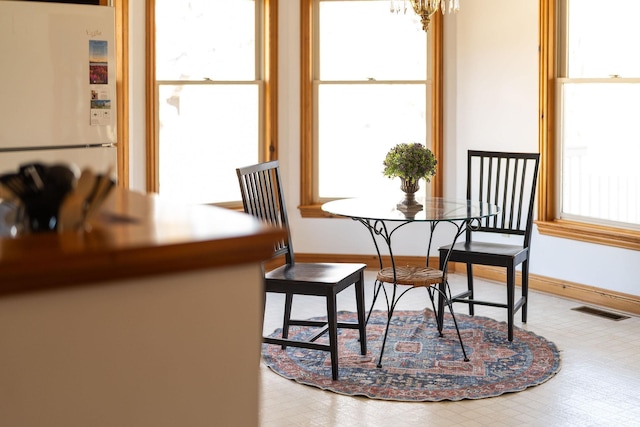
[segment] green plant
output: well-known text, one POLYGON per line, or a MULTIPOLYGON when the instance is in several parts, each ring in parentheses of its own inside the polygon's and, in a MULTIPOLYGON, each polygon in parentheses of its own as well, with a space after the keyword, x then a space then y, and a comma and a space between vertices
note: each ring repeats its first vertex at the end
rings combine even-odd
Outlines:
POLYGON ((436 169, 437 161, 432 151, 421 144, 413 143, 401 143, 392 148, 387 154, 383 162, 384 167, 383 174, 390 178, 399 177, 409 181, 416 182, 421 178, 424 178, 426 182, 430 182, 430 178, 435 175, 436 169))

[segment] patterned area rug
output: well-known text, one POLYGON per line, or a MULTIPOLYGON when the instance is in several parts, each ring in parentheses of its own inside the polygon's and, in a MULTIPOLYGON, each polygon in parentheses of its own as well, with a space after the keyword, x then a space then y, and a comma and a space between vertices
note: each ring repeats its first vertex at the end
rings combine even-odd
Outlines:
MULTIPOLYGON (((263 345, 263 360, 275 373, 300 383, 351 396, 364 396, 376 399, 402 401, 430 401, 480 399, 523 390, 551 379, 560 370, 560 356, 555 344, 542 337, 519 328, 514 329, 514 341, 508 342, 505 323, 484 317, 455 314, 470 362, 465 362, 452 320, 448 314, 445 318, 444 336, 439 338, 432 311, 399 311, 394 313, 381 368, 376 367, 386 323, 386 311, 374 311, 367 327, 367 356, 359 355, 358 330, 344 329, 339 331, 339 380, 332 381, 329 352, 288 347, 285 351, 276 345, 263 345)), ((314 335, 312 329, 292 326, 289 337, 314 335)), ((341 312, 339 319, 355 321, 355 313, 341 312)))

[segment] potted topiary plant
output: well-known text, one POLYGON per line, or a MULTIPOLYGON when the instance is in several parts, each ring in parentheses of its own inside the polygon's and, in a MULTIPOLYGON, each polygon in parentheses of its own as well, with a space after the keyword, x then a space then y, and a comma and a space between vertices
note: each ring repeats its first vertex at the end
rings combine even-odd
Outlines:
POLYGON ((397 177, 401 178, 401 189, 405 194, 405 198, 396 206, 399 210, 407 212, 417 212, 423 207, 415 201, 415 192, 419 190, 419 181, 421 178, 430 183, 430 178, 435 175, 436 169, 437 161, 432 151, 428 148, 419 143, 412 142, 410 143, 400 143, 393 147, 387 154, 383 162, 384 167, 383 174, 391 179, 397 177))

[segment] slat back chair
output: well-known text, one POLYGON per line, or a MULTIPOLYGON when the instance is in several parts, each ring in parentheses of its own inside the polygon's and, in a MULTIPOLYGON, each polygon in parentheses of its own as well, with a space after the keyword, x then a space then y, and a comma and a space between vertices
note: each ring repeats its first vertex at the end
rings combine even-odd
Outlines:
POLYGON ((244 211, 270 225, 284 229, 287 234, 285 239, 275 243, 272 257, 285 256, 287 265, 295 264, 286 208, 283 204, 284 200, 278 165, 278 162, 270 162, 237 169, 237 172, 241 190, 244 211))
POLYGON ((468 154, 467 169, 467 200, 486 202, 498 205, 502 209, 498 215, 486 218, 466 229, 465 241, 439 248, 441 269, 447 261, 465 263, 467 267, 467 290, 451 297, 451 301, 465 303, 469 305, 469 314, 474 315, 474 304, 506 308, 508 321, 508 340, 513 341, 514 313, 521 309, 522 323, 527 321, 528 278, 533 215, 540 155, 536 153, 519 153, 470 150, 468 154), (506 267, 507 295, 506 302, 483 301, 475 298, 473 283, 473 264, 506 267), (483 241, 479 236, 486 236, 492 234, 520 236, 518 244, 493 243, 490 238, 483 241), (521 264, 521 297, 515 302, 516 268, 521 264))
MULTIPOLYGON (((271 161, 236 169, 245 212, 269 224, 285 229, 287 238, 275 244, 273 258, 284 256, 285 264, 265 273, 265 292, 269 292, 285 294, 285 302, 282 332, 280 336, 263 336, 263 343, 280 345, 284 351, 290 346, 330 352, 332 378, 337 381, 339 372, 338 355, 338 328, 358 329, 359 335, 361 354, 366 355, 367 351, 366 343, 364 295, 364 276, 365 264, 347 263, 296 263, 291 242, 291 236, 278 161, 271 161), (296 319, 291 319, 291 309, 294 295, 311 295, 326 298, 327 321, 316 321, 296 319), (337 313, 337 293, 354 285, 357 310, 357 322, 340 322, 337 313), (302 326, 319 328, 319 332, 306 341, 289 338, 289 326, 302 326), (328 334, 328 344, 319 339, 328 334)), ((266 294, 263 309, 266 309, 266 294)))

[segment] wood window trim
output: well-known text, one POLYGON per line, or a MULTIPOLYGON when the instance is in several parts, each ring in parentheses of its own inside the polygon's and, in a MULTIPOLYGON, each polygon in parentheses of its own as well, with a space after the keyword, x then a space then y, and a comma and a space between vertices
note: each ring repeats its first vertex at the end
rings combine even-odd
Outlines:
POLYGON ((117 141, 118 141, 117 156, 117 168, 118 186, 129 189, 129 119, 130 115, 129 102, 129 0, 114 0, 114 4, 116 20, 116 99, 117 141))
MULTIPOLYGON (((314 189, 314 182, 317 177, 314 160, 316 153, 313 138, 314 121, 313 76, 313 6, 314 0, 303 0, 301 4, 300 25, 301 34, 300 41, 300 114, 300 204, 299 208, 302 218, 331 218, 331 216, 323 211, 314 189)), ((445 171, 444 165, 443 132, 443 20, 441 14, 436 14, 433 19, 429 30, 431 34, 431 60, 434 67, 433 72, 432 111, 431 119, 432 133, 432 145, 434 154, 438 160, 438 173, 431 181, 432 189, 434 196, 441 196, 443 192, 443 178, 445 171)))
POLYGON ((156 41, 155 10, 155 0, 146 0, 145 18, 146 30, 146 41, 145 45, 146 57, 145 65, 146 87, 145 103, 146 107, 145 113, 146 143, 146 163, 145 167, 146 173, 146 191, 157 193, 159 188, 157 135, 156 114, 158 103, 156 90, 155 69, 155 62, 156 54, 155 45, 156 41))
POLYGON ((557 30, 558 18, 557 14, 558 0, 539 0, 539 45, 540 49, 539 72, 539 146, 541 158, 538 192, 538 213, 536 223, 539 232, 543 235, 635 250, 640 250, 640 231, 633 230, 560 219, 556 217, 557 207, 556 183, 559 178, 557 173, 556 166, 558 160, 556 146, 556 112, 555 103, 556 97, 555 82, 557 74, 557 30))
POLYGON ((278 0, 264 0, 264 18, 265 34, 263 38, 264 42, 263 50, 265 55, 265 103, 264 150, 263 157, 266 161, 277 160, 278 146, 278 63, 278 0))
MULTIPOLYGON (((263 18, 264 32, 263 39, 265 96, 264 113, 264 124, 262 128, 264 144, 262 150, 261 157, 266 161, 277 159, 278 147, 278 44, 278 0, 263 0, 263 18)), ((156 112, 158 107, 155 73, 155 0, 146 0, 146 62, 145 66, 146 86, 146 112, 145 116, 146 136, 146 191, 151 192, 158 192, 159 186, 158 155, 156 112)), ((225 207, 241 209, 241 201, 225 205, 225 207)))

